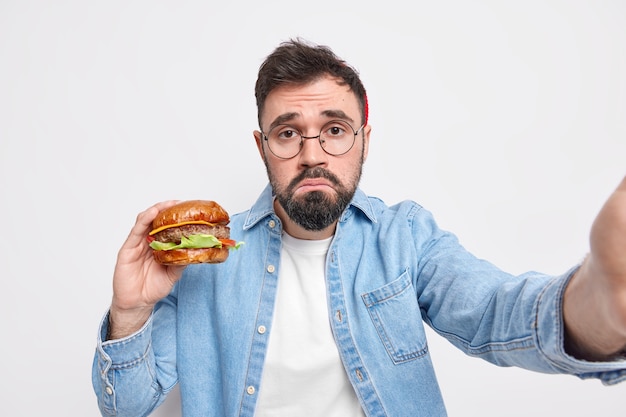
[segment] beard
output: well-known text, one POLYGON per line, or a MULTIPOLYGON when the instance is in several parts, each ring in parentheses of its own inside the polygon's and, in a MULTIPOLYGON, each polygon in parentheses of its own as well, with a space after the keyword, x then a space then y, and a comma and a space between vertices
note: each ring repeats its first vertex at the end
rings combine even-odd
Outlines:
POLYGON ((354 196, 362 173, 363 157, 359 168, 352 179, 350 188, 343 184, 336 176, 326 169, 319 167, 310 168, 305 170, 292 180, 285 188, 281 188, 266 162, 266 167, 269 179, 277 200, 291 220, 308 231, 321 231, 337 221, 354 196), (329 181, 334 187, 337 195, 332 195, 322 191, 312 191, 298 197, 294 197, 294 191, 300 182, 308 178, 323 178, 329 181))

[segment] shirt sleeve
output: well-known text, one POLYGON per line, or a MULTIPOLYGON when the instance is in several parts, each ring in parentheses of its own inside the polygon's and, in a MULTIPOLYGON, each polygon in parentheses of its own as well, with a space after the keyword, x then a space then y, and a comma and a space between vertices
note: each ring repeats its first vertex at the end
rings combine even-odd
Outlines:
POLYGON ((175 385, 177 381, 175 358, 175 338, 170 336, 175 333, 175 327, 169 323, 173 319, 167 313, 168 308, 161 303, 141 329, 127 337, 115 340, 106 340, 109 320, 109 312, 105 315, 99 327, 96 350, 92 368, 92 384, 98 400, 98 405, 103 416, 146 416, 165 400, 166 395, 175 385))
POLYGON ((425 321, 437 332, 467 354, 486 360, 500 366, 514 366, 539 372, 570 374, 583 378, 597 378, 607 385, 626 380, 626 360, 591 362, 576 359, 565 352, 564 343, 564 323, 562 307, 565 288, 577 267, 556 276, 531 271, 518 275, 509 274, 487 261, 478 258, 465 249, 453 234, 439 229, 430 213, 421 209, 417 214, 414 224, 414 235, 418 236, 420 232, 426 237, 418 241, 417 252, 420 256, 416 286, 425 321))

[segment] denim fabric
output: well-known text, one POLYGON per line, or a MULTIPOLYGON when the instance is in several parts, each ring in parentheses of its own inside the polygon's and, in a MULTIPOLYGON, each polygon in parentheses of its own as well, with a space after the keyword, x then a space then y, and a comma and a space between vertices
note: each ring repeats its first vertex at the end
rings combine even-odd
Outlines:
MULTIPOLYGON (((468 253, 451 233, 439 229, 429 211, 408 200, 391 207, 359 190, 341 217, 327 257, 326 279, 331 328, 346 371, 367 416, 446 416, 445 409, 434 372, 424 329, 424 322, 464 352, 502 366, 518 366, 545 373, 569 373, 584 378, 598 378, 608 385, 626 379, 626 362, 593 363, 575 360, 564 352, 561 307, 564 287, 576 268, 556 277, 531 272, 515 277, 468 253)), ((135 334, 121 340, 103 341, 108 321, 105 315, 100 328, 93 368, 93 384, 103 416, 146 416, 164 400, 166 394, 179 382, 184 416, 253 416, 272 323, 273 306, 280 264, 282 224, 273 211, 271 190, 268 186, 250 210, 231 217, 231 238, 247 242, 223 264, 189 266, 169 296, 156 305, 151 319, 135 334)))

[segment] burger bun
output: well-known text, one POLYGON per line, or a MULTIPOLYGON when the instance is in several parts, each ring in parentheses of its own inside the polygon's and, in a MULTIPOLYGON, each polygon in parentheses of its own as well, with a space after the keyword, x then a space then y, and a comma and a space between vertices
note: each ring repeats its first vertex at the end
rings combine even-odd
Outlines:
POLYGON ((159 263, 163 265, 179 265, 181 266, 193 264, 208 263, 222 263, 229 257, 229 249, 223 247, 221 248, 182 249, 168 250, 154 250, 153 253, 154 259, 159 263))

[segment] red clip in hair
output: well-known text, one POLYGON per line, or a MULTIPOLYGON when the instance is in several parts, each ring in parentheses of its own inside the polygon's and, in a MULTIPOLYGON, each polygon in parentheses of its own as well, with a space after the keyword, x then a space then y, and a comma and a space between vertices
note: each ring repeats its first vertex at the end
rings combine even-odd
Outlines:
POLYGON ((364 126, 367 125, 368 121, 369 111, 368 101, 367 94, 364 94, 364 126))

